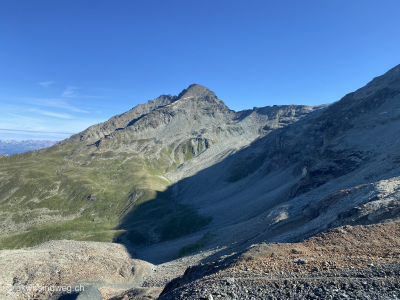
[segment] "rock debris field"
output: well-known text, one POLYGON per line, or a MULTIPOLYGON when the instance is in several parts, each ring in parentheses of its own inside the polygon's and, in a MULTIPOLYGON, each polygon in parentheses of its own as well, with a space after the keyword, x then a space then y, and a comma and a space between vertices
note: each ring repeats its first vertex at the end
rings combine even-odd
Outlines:
POLYGON ((218 262, 195 266, 187 269, 184 275, 174 280, 165 288, 164 293, 159 299, 400 299, 400 223, 364 226, 346 226, 323 233, 302 243, 290 244, 258 244, 241 254, 234 254, 221 258, 218 262))

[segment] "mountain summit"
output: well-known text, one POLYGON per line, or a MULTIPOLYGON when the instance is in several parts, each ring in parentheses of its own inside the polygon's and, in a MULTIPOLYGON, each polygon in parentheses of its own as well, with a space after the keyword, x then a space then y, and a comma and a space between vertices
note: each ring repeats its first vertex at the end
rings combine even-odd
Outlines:
POLYGON ((194 98, 203 98, 207 96, 216 98, 216 96, 214 92, 210 91, 207 87, 197 84, 191 84, 188 88, 184 89, 178 96, 178 99, 193 97, 194 98))
MULTIPOLYGON (((188 88, 183 90, 178 96, 162 95, 155 99, 149 101, 145 104, 140 104, 123 114, 113 117, 106 122, 89 127, 88 129, 71 137, 63 142, 64 144, 69 143, 76 143, 84 141, 93 141, 109 135, 117 130, 125 129, 130 126, 134 125, 138 121, 147 114, 156 110, 160 113, 164 115, 164 119, 168 119, 169 112, 175 111, 178 106, 180 110, 184 110, 188 113, 195 113, 204 110, 219 112, 218 111, 230 112, 229 110, 222 101, 217 98, 214 92, 203 86, 196 84, 191 84, 188 88)), ((150 114, 149 117, 151 116, 156 117, 157 114, 150 114)), ((157 121, 153 119, 152 124, 157 121)))

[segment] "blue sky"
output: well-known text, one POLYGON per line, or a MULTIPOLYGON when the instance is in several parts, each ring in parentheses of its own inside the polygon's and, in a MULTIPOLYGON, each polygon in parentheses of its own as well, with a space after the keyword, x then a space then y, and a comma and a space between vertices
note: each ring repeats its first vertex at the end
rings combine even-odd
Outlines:
POLYGON ((334 102, 400 63, 399 17, 400 1, 338 0, 227 1, 209 0, 160 1, 152 0, 143 1, 121 0, 116 1, 88 0, 1 0, 0 5, 0 139, 43 139, 60 140, 133 107, 163 94, 177 94, 192 83, 206 85, 232 109, 237 110, 276 104, 304 104, 311 105, 334 102))

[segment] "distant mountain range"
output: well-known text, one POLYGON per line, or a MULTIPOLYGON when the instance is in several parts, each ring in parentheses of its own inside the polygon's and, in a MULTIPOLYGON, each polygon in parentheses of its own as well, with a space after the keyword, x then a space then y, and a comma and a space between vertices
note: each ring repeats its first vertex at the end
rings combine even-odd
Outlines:
POLYGON ((49 147, 57 143, 59 141, 39 140, 15 141, 16 140, 14 140, 0 140, 0 155, 3 154, 11 155, 17 153, 22 153, 27 151, 38 150, 40 149, 49 147))

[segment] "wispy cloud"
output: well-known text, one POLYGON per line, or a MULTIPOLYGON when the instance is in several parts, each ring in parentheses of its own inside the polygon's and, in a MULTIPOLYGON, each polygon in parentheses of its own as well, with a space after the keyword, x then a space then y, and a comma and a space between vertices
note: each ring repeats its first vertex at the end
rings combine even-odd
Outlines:
POLYGON ((52 107, 65 109, 73 112, 86 113, 90 113, 87 111, 71 105, 67 103, 64 99, 54 98, 49 98, 45 99, 39 98, 21 98, 26 101, 27 101, 31 104, 47 107, 52 107))
POLYGON ((86 90, 82 88, 74 86, 66 86, 65 90, 63 91, 62 96, 64 98, 104 98, 100 96, 99 96, 83 94, 79 91, 86 90))
POLYGON ((40 121, 39 119, 29 117, 16 114, 10 113, 6 113, 9 115, 10 115, 23 118, 28 119, 40 121))
POLYGON ((79 108, 73 106, 69 104, 62 100, 56 98, 54 99, 43 99, 37 102, 36 104, 43 106, 60 108, 68 110, 73 112, 88 113, 88 111, 83 110, 79 108))
POLYGON ((54 100, 49 106, 61 108, 71 111, 75 112, 88 113, 90 113, 89 112, 76 107, 72 106, 69 104, 63 101, 58 100, 54 100))
POLYGON ((53 117, 65 119, 72 119, 73 117, 71 115, 58 113, 53 112, 49 111, 42 110, 36 109, 31 109, 31 111, 33 111, 43 115, 51 116, 53 117))
POLYGON ((72 98, 76 97, 80 95, 80 92, 77 91, 81 89, 81 88, 73 86, 67 86, 62 95, 62 97, 68 98, 72 98))
POLYGON ((55 83, 54 81, 47 81, 43 82, 40 82, 39 85, 41 85, 45 87, 47 87, 55 83))

